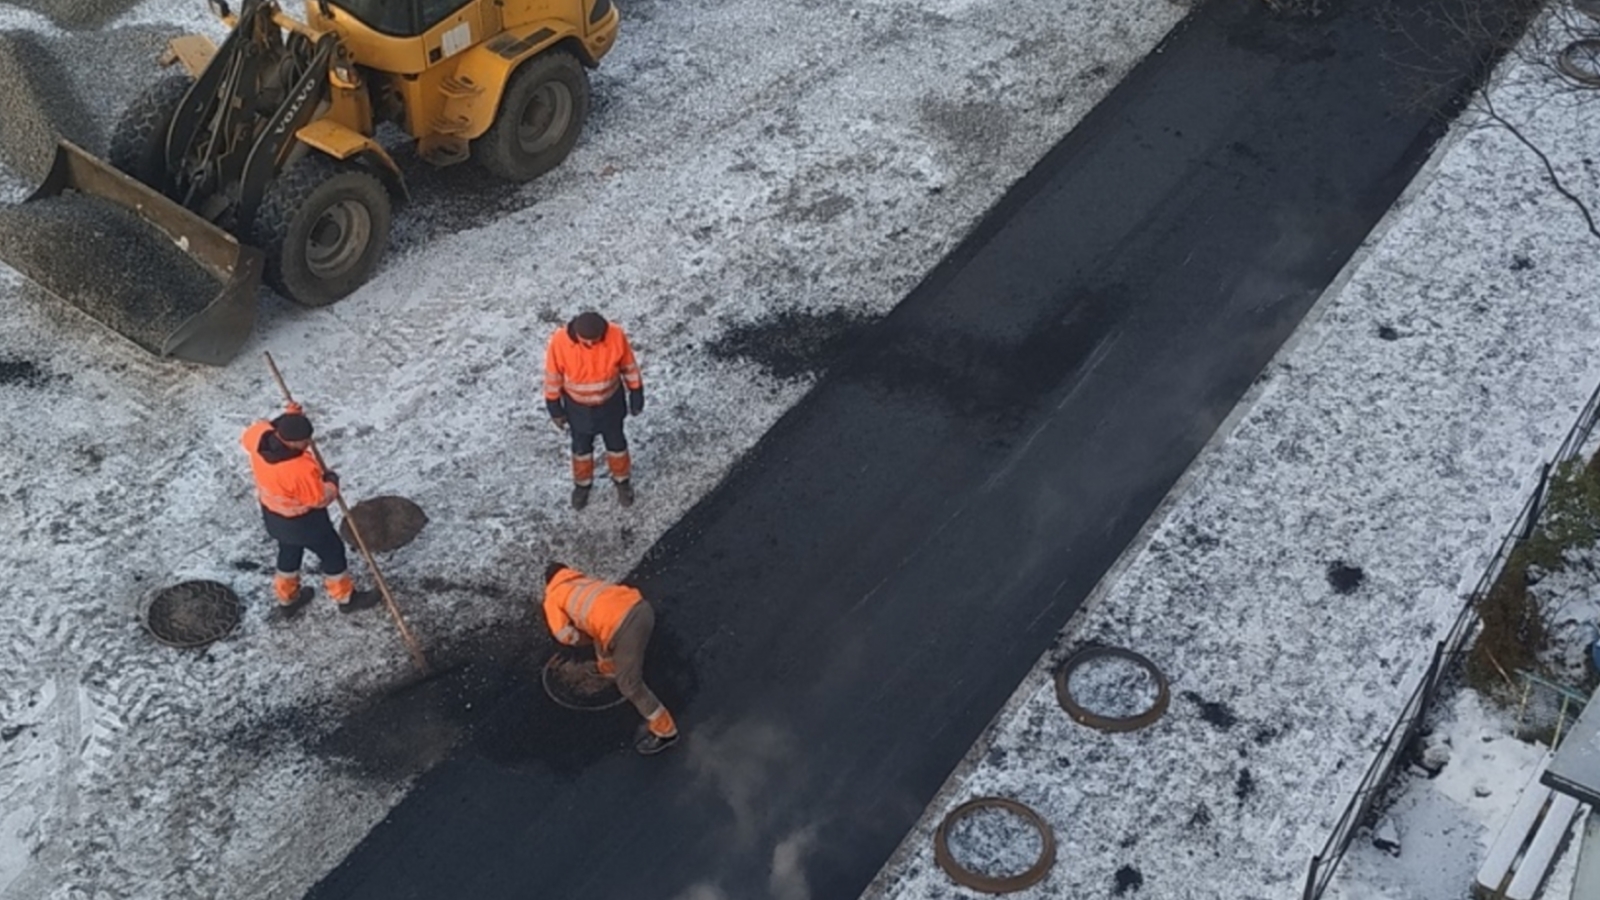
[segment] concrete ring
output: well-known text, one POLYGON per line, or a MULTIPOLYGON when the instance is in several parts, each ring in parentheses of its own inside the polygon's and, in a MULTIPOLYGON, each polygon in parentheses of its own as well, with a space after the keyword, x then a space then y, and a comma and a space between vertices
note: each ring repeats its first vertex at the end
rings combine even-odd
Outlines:
POLYGON ((1094 646, 1080 650, 1056 671, 1054 679, 1058 702, 1074 721, 1085 726, 1108 732, 1129 732, 1143 728, 1155 722, 1165 713, 1170 701, 1170 687, 1167 677, 1146 657, 1125 648, 1105 646, 1094 646), (1071 674, 1083 664, 1093 660, 1108 657, 1131 661, 1148 671, 1157 684, 1157 697, 1148 709, 1136 715, 1124 717, 1105 716, 1089 711, 1075 700, 1068 685, 1071 674))
POLYGON ((958 884, 984 893, 1000 894, 1018 891, 1038 883, 1045 878, 1055 861, 1056 843, 1053 832, 1046 821, 1030 807, 1011 799, 995 797, 978 797, 960 804, 948 813, 937 829, 934 838, 935 861, 958 884), (1016 875, 1000 876, 987 876, 969 870, 955 860, 948 847, 948 834, 954 825, 970 814, 985 809, 998 809, 1013 813, 1027 822, 1039 833, 1042 843, 1040 855, 1031 867, 1016 875))

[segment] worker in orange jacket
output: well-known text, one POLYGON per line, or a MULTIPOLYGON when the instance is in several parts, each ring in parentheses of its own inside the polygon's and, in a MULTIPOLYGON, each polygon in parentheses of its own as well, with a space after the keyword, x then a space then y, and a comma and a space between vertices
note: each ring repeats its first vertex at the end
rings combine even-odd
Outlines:
POLYGON ((594 311, 581 313, 549 338, 545 362, 544 395, 548 412, 557 428, 569 431, 571 439, 573 489, 570 504, 580 510, 587 506, 595 472, 594 449, 596 435, 604 441, 607 465, 621 507, 630 506, 634 500, 630 457, 623 424, 627 414, 640 415, 644 404, 644 388, 638 364, 623 329, 594 311))
POLYGON ((326 592, 343 612, 373 605, 374 596, 356 593, 343 543, 332 524, 326 507, 338 498, 339 480, 337 473, 325 470, 309 450, 314 428, 298 404, 289 403, 284 413, 270 421, 256 420, 244 432, 240 442, 249 456, 266 531, 279 544, 273 587, 280 610, 295 613, 312 596, 309 588, 302 589, 299 574, 305 550, 310 550, 320 560, 326 592))
POLYGON ((644 718, 648 729, 636 744, 636 751, 647 756, 661 752, 677 740, 678 730, 673 717, 644 682, 642 672, 645 650, 654 628, 654 610, 637 589, 590 577, 562 563, 552 562, 546 569, 542 607, 550 630, 558 641, 571 647, 588 640, 595 646, 597 668, 601 674, 615 679, 618 688, 644 718))

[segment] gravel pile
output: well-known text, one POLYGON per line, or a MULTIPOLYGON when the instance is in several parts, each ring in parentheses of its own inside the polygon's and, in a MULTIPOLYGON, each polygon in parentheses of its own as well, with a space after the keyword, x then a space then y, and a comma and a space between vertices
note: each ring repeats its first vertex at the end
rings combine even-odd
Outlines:
POLYGON ((115 205, 70 192, 54 198, 0 208, 0 258, 50 292, 155 352, 163 339, 186 320, 204 309, 221 289, 221 284, 156 230, 144 224, 137 216, 115 205))
POLYGON ((74 33, 44 40, 56 59, 65 61, 79 100, 99 127, 94 135, 74 140, 89 151, 103 157, 107 149, 111 132, 117 120, 139 92, 162 77, 167 72, 157 63, 169 40, 183 32, 174 28, 138 26, 93 33, 74 33))
POLYGON ((140 0, 8 0, 12 5, 44 15, 64 29, 91 29, 98 28, 112 21, 137 5, 140 0))
POLYGON ((40 37, 26 32, 0 32, 0 106, 0 158, 20 175, 34 181, 41 180, 48 171, 59 135, 88 147, 100 146, 102 130, 94 116, 72 90, 62 88, 74 83, 70 74, 40 37))

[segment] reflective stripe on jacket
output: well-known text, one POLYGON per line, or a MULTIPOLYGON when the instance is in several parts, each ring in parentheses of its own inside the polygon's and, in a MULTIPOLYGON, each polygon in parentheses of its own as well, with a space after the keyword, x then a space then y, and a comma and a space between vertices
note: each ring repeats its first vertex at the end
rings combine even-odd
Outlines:
POLYGON ((613 637, 627 615, 643 597, 637 589, 589 577, 568 567, 558 572, 545 588, 543 609, 552 634, 558 634, 570 625, 594 640, 602 647, 609 647, 613 637))
POLYGON ((588 406, 600 406, 624 384, 632 391, 643 387, 640 371, 629 342, 622 328, 610 322, 603 338, 592 346, 586 347, 569 335, 566 327, 559 328, 549 341, 545 363, 544 397, 548 401, 557 401, 564 394, 573 401, 588 406))
POLYGON ((291 518, 305 515, 315 509, 325 508, 337 498, 337 487, 323 480, 323 470, 309 451, 281 458, 281 452, 273 453, 273 447, 282 448, 269 422, 261 420, 253 423, 243 433, 241 444, 248 453, 260 503, 271 512, 291 518))

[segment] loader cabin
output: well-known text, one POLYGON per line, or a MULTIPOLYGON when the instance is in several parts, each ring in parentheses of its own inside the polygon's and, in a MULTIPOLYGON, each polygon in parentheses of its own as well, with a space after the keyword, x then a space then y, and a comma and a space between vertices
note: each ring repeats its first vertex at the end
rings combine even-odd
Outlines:
POLYGON ((620 18, 611 0, 397 0, 307 0, 306 14, 309 25, 338 32, 356 60, 380 71, 403 75, 419 75, 450 58, 490 38, 518 40, 516 32, 536 30, 522 27, 546 21, 581 23, 577 38, 584 51, 585 63, 592 66, 608 48, 620 18))

